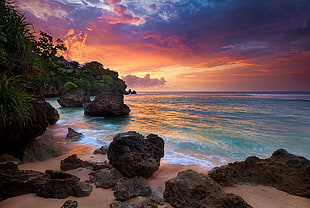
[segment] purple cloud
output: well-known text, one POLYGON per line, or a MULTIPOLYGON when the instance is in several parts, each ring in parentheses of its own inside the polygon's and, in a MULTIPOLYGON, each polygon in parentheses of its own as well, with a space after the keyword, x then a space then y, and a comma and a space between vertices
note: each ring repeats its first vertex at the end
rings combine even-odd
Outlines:
POLYGON ((166 81, 162 76, 160 79, 156 78, 152 78, 151 79, 150 74, 146 74, 143 78, 133 75, 128 75, 121 78, 125 81, 125 82, 129 88, 138 87, 152 87, 161 86, 165 85, 166 81))

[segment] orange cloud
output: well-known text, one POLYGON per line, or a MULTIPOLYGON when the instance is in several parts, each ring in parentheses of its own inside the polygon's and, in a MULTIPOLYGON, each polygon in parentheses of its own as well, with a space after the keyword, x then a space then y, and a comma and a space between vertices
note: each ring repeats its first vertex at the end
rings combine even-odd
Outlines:
POLYGON ((86 41, 88 34, 82 31, 80 31, 78 32, 73 29, 69 29, 69 30, 65 36, 64 44, 66 45, 67 49, 64 54, 64 57, 69 60, 71 60, 80 61, 82 56, 85 51, 86 47, 86 41))

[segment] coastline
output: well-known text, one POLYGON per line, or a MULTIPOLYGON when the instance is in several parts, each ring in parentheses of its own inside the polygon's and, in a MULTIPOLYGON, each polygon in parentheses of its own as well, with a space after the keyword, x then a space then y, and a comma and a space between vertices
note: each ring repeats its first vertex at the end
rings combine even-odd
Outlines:
MULTIPOLYGON (((111 189, 96 188, 94 187, 90 196, 84 197, 69 197, 65 199, 48 199, 37 196, 34 194, 27 194, 13 197, 0 202, 0 208, 7 208, 38 207, 53 208, 60 207, 68 200, 74 200, 78 201, 78 207, 81 208, 87 207, 100 208, 108 207, 113 202, 115 202, 115 198, 111 189)), ((225 187, 223 188, 226 193, 233 193, 240 196, 254 208, 264 208, 268 207, 279 208, 294 207, 303 208, 307 208, 310 203, 310 199, 292 195, 274 188, 259 185, 257 186, 225 187)), ((43 172, 48 169, 60 171, 60 161, 70 155, 75 154, 83 160, 94 161, 103 161, 107 160, 106 155, 92 153, 96 149, 93 145, 70 143, 66 142, 64 137, 53 133, 53 129, 49 128, 41 138, 54 143, 54 148, 60 149, 63 153, 61 156, 53 157, 49 159, 41 161, 27 162, 18 166, 22 170, 35 170, 43 172)), ((172 178, 176 177, 177 173, 184 170, 191 169, 201 173, 208 174, 208 169, 198 165, 188 165, 184 166, 180 165, 173 165, 161 163, 160 168, 149 178, 147 180, 152 189, 153 193, 156 195, 162 196, 166 181, 172 178)), ((89 180, 89 173, 93 171, 85 168, 79 168, 65 172, 78 176, 83 181, 89 180)), ((136 204, 141 204, 144 198, 142 197, 137 197, 126 201, 129 203, 136 204)), ((166 207, 170 205, 166 203, 158 207, 166 207)))

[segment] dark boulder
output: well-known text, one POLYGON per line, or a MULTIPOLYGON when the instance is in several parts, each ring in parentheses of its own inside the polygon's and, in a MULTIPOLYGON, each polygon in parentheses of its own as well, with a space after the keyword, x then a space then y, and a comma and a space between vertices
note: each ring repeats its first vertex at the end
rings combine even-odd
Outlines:
POLYGON ((94 171, 105 168, 111 168, 111 165, 106 162, 108 161, 100 162, 94 162, 84 161, 79 158, 78 158, 76 154, 74 154, 69 156, 60 162, 60 169, 63 171, 71 170, 79 168, 86 168, 94 170, 94 171))
POLYGON ((49 177, 49 175, 41 172, 29 170, 19 170, 17 165, 11 162, 7 163, 1 163, 0 166, 0 201, 4 200, 8 198, 20 195, 31 193, 36 193, 36 191, 40 189, 47 181, 49 177))
POLYGON ((129 177, 141 176, 147 178, 151 176, 154 171, 158 170, 160 164, 160 160, 164 155, 164 143, 163 139, 153 134, 148 135, 146 138, 140 134, 133 131, 118 134, 114 137, 112 142, 110 143, 107 155, 110 162, 117 170, 121 172, 124 176, 129 177))
POLYGON ((114 187, 117 182, 122 176, 116 169, 112 170, 96 171, 89 174, 90 176, 90 181, 96 185, 96 188, 100 187, 106 189, 114 187))
POLYGON ((81 133, 77 132, 73 129, 69 127, 68 130, 68 132, 66 136, 66 140, 75 141, 79 141, 84 135, 81 133))
POLYGON ((83 168, 88 166, 88 164, 87 162, 82 160, 79 158, 78 158, 76 154, 74 154, 69 156, 63 160, 61 160, 60 165, 60 169, 63 171, 72 170, 78 168, 83 168))
POLYGON ((61 208, 77 208, 77 204, 78 205, 77 201, 69 200, 67 200, 62 206, 61 208))
POLYGON ((110 90, 101 93, 95 97, 95 99, 90 103, 84 105, 84 114, 88 116, 99 117, 119 117, 126 116, 129 114, 130 110, 128 106, 124 104, 124 96, 122 91, 118 90, 110 90))
POLYGON ((37 191, 37 195, 42 197, 49 198, 57 198, 62 199, 66 198, 70 196, 81 197, 87 196, 91 193, 92 189, 92 186, 86 183, 82 182, 81 183, 79 178, 73 175, 64 172, 48 170, 46 172, 50 177, 44 185, 37 191))
POLYGON ((67 90, 62 93, 57 101, 63 107, 83 107, 84 104, 92 102, 91 101, 89 95, 83 90, 79 88, 72 90, 67 90))
POLYGON ((165 186, 164 195, 164 199, 174 207, 179 208, 193 208, 208 207, 243 208, 250 208, 251 206, 246 203, 241 197, 231 194, 224 194, 220 185, 214 181, 208 176, 201 173, 196 172, 192 170, 187 170, 178 173, 177 177, 166 181, 165 186))
POLYGON ((124 201, 131 198, 139 196, 150 196, 152 193, 151 189, 146 179, 142 177, 137 177, 133 178, 123 178, 119 179, 113 188, 115 198, 117 199, 115 200, 124 201))
POLYGON ((16 125, 14 123, 9 126, 0 126, 0 138, 4 138, 0 140, 0 153, 6 153, 11 154, 19 158, 22 158, 25 149, 29 142, 35 139, 35 137, 42 135, 45 131, 48 125, 56 123, 59 118, 58 111, 54 108, 48 103, 44 101, 35 101, 32 103, 33 107, 33 112, 31 122, 26 123, 24 126, 16 125))
POLYGON ((283 149, 279 149, 274 152, 270 158, 264 159, 260 159, 254 156, 248 158, 242 162, 236 162, 223 166, 214 168, 209 172, 209 176, 214 180, 224 186, 228 186, 248 184, 272 186, 278 189, 286 192, 292 194, 305 197, 310 198, 310 161, 303 157, 294 155, 289 153, 283 149))

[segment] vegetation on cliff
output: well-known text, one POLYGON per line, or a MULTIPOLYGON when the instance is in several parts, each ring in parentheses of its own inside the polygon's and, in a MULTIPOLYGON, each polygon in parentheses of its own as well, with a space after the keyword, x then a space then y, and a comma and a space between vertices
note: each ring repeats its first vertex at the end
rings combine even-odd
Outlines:
POLYGON ((37 108, 45 104, 36 102, 44 99, 43 95, 52 88, 59 90, 65 86, 73 87, 77 86, 92 94, 95 94, 107 89, 119 89, 124 91, 126 87, 125 83, 118 78, 118 73, 108 69, 104 69, 101 63, 93 61, 81 66, 79 63, 66 61, 63 57, 56 55, 66 50, 64 43, 58 38, 55 42, 52 37, 46 33, 40 32, 39 38, 35 36, 30 23, 27 22, 24 15, 20 14, 15 8, 11 0, 0 0, 0 139, 0 153, 13 145, 26 144, 31 137, 37 136, 45 130, 47 124, 41 118, 46 116, 39 114, 45 110, 38 110, 37 108), (43 123, 39 128, 35 127, 43 123))

